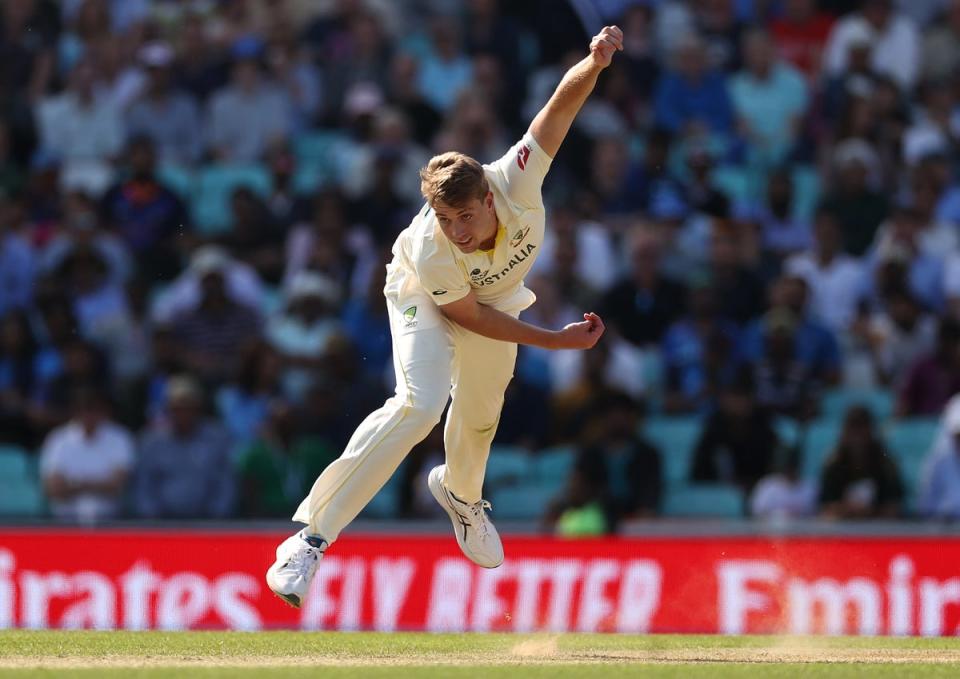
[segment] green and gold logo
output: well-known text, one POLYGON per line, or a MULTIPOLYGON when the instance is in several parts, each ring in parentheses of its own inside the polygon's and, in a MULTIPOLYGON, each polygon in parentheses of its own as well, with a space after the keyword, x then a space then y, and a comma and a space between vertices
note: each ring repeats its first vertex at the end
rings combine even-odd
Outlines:
POLYGON ((403 311, 403 315, 405 322, 405 327, 414 327, 417 323, 416 318, 417 310, 417 306, 412 306, 403 311))

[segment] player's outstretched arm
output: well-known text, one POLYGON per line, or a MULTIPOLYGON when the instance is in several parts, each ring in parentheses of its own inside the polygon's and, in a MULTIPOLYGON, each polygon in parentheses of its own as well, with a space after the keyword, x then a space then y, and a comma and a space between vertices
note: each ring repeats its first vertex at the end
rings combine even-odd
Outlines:
POLYGON ((542 149, 551 157, 556 155, 572 123, 586 99, 593 90, 600 72, 610 64, 614 53, 623 49, 623 33, 617 26, 605 26, 590 42, 590 54, 567 71, 551 98, 531 123, 529 130, 542 149))
POLYGON ((560 330, 548 330, 519 320, 510 315, 478 302, 472 290, 468 295, 461 299, 438 307, 445 316, 470 331, 495 340, 540 347, 553 350, 560 349, 588 349, 593 347, 603 334, 605 327, 600 317, 593 313, 584 313, 584 321, 569 324, 560 330))

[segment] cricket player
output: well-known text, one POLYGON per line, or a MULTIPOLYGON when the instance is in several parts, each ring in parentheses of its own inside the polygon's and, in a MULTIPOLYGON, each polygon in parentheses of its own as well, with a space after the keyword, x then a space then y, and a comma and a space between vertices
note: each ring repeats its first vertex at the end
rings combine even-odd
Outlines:
POLYGON ((506 388, 513 375, 518 343, 552 349, 588 349, 595 345, 605 328, 597 314, 584 313, 584 320, 557 331, 540 328, 517 319, 536 299, 523 283, 543 243, 545 215, 541 186, 552 160, 599 75, 622 45, 623 35, 618 27, 608 26, 591 39, 589 55, 570 69, 520 141, 500 159, 486 166, 456 151, 435 156, 421 172, 421 190, 427 202, 395 242, 384 291, 389 313, 397 387, 394 396, 365 419, 353 435, 341 457, 326 467, 292 518, 308 526, 279 545, 276 560, 265 576, 270 589, 294 607, 301 606, 323 553, 387 481, 410 450, 434 428, 451 398, 444 429, 445 463, 430 471, 428 488, 452 520, 458 544, 466 557, 483 568, 496 568, 505 557, 499 535, 485 512, 491 507, 481 496, 487 458, 500 416, 506 388))

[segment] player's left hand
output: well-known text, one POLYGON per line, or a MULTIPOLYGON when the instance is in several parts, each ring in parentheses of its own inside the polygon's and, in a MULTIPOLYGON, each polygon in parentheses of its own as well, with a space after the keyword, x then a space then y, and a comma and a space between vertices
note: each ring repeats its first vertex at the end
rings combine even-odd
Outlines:
POLYGON ((623 32, 618 26, 605 26, 597 35, 592 38, 590 45, 590 52, 595 64, 601 68, 605 68, 610 65, 614 52, 623 50, 623 32))

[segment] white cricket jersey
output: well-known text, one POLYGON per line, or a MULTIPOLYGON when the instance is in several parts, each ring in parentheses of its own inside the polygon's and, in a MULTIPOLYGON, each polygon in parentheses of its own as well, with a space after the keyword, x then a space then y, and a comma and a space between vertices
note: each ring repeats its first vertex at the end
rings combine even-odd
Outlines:
POLYGON ((393 247, 394 259, 388 266, 385 294, 398 297, 418 286, 440 306, 464 298, 473 288, 480 303, 508 312, 517 312, 530 306, 536 299, 534 294, 524 286, 524 280, 542 246, 545 226, 545 213, 541 190, 551 159, 529 132, 500 159, 482 167, 492 193, 499 226, 493 250, 464 253, 445 237, 430 205, 426 203, 409 226, 399 235, 393 247))

